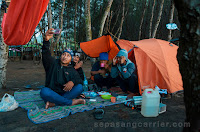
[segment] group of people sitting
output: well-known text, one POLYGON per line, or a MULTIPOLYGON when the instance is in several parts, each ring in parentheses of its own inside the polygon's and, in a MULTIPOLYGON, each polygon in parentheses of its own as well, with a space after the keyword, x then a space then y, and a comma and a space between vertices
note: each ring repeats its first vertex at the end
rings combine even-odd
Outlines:
MULTIPOLYGON (((87 102, 83 99, 76 99, 83 91, 83 86, 84 74, 82 68, 83 63, 80 59, 80 53, 76 53, 74 55, 72 50, 68 49, 63 51, 59 60, 51 56, 50 48, 50 44, 49 40, 53 37, 53 29, 50 29, 46 32, 44 42, 43 40, 42 55, 43 56, 42 60, 46 75, 45 87, 41 89, 40 95, 46 104, 45 108, 47 109, 54 106, 59 105, 71 105, 84 104, 87 102)), ((113 60, 111 61, 108 60, 108 53, 104 52, 100 54, 100 58, 99 56, 100 61, 98 61, 92 66, 91 75, 94 76, 94 81, 101 90, 104 85, 108 89, 112 87, 115 81, 119 85, 123 92, 127 92, 129 97, 136 95, 138 92, 138 88, 137 77, 135 73, 135 65, 128 58, 128 54, 126 50, 122 49, 119 52, 113 60)))

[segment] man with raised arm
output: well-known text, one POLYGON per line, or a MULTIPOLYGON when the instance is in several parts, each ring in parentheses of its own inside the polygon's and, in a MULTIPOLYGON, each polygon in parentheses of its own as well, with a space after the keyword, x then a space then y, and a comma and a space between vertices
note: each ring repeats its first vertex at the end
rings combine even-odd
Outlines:
POLYGON ((75 70, 71 64, 71 62, 73 58, 73 51, 69 49, 64 50, 60 58, 61 59, 56 59, 51 56, 51 53, 49 49, 50 45, 50 44, 49 40, 53 37, 54 31, 53 33, 53 29, 49 29, 45 34, 45 38, 43 42, 42 53, 42 60, 43 64, 46 74, 45 88, 42 88, 40 94, 42 99, 43 99, 46 104, 45 108, 48 109, 46 108, 52 107, 56 105, 70 105, 85 104, 85 100, 81 99, 74 99, 82 93, 83 89, 82 84, 82 80, 79 75, 77 71, 75 70))

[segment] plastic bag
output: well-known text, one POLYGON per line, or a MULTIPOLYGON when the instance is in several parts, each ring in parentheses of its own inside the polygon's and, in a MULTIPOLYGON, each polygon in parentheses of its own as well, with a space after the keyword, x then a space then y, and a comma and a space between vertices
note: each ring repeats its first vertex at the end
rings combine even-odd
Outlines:
POLYGON ((18 108, 19 104, 18 103, 14 98, 12 95, 5 93, 5 95, 3 97, 1 102, 0 103, 0 112, 12 111, 13 110, 17 108, 18 108))

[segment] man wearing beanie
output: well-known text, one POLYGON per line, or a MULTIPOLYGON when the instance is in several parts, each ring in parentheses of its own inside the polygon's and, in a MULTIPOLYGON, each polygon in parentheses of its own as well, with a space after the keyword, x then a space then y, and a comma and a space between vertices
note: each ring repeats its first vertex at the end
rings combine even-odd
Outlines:
POLYGON ((135 95, 138 95, 139 90, 138 85, 137 77, 135 73, 134 74, 135 69, 135 65, 128 59, 128 54, 126 50, 125 49, 121 49, 116 56, 116 57, 113 58, 113 62, 111 70, 111 77, 117 79, 117 83, 121 86, 119 87, 124 91, 122 92, 127 92, 129 93, 128 97, 131 97, 135 95))
POLYGON ((102 91, 102 87, 105 86, 107 87, 107 89, 111 88, 112 84, 113 84, 113 80, 110 75, 110 72, 111 68, 108 64, 108 53, 104 52, 102 53, 100 53, 99 57, 100 61, 98 61, 95 63, 94 64, 92 67, 91 71, 91 75, 94 76, 94 81, 97 85, 100 91, 101 89, 102 91))
POLYGON ((82 93, 83 89, 82 85, 82 81, 79 75, 72 65, 70 65, 73 58, 73 51, 69 49, 63 51, 62 55, 61 55, 60 59, 56 59, 52 57, 49 48, 50 45, 49 40, 53 37, 53 33, 52 30, 54 29, 50 29, 46 32, 45 39, 43 42, 42 53, 42 60, 43 64, 46 74, 45 88, 42 88, 40 93, 41 97, 44 101, 46 104, 45 108, 48 109, 46 108, 52 107, 56 105, 70 105, 85 104, 85 100, 81 99, 74 99, 82 93))

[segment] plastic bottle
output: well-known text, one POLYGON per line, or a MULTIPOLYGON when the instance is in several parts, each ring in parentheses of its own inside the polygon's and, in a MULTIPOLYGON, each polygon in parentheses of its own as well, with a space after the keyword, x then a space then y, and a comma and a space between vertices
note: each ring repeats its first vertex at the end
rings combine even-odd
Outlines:
POLYGON ((142 96, 142 101, 141 114, 145 117, 154 117, 158 116, 159 112, 160 96, 160 95, 157 89, 153 90, 154 89, 145 89, 145 90, 142 96))
POLYGON ((83 91, 88 91, 88 82, 86 77, 84 77, 83 86, 83 91))

